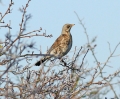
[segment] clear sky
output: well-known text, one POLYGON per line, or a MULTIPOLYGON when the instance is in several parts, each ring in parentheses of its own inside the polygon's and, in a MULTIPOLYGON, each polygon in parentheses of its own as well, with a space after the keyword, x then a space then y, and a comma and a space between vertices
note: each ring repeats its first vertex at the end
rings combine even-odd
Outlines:
MULTIPOLYGON (((47 46, 50 47, 57 37, 60 35, 62 27, 64 24, 69 23, 75 24, 76 25, 72 28, 71 33, 73 37, 73 46, 71 50, 72 52, 76 46, 79 48, 87 43, 87 39, 83 29, 78 20, 74 12, 75 10, 77 14, 78 14, 80 19, 82 19, 84 24, 87 29, 87 32, 89 36, 90 40, 94 37, 97 36, 97 41, 94 43, 97 44, 95 51, 99 61, 102 63, 104 63, 108 57, 110 53, 109 52, 108 42, 110 43, 112 52, 115 47, 120 41, 120 1, 118 0, 58 0, 31 0, 31 1, 27 10, 27 13, 31 13, 32 15, 32 19, 28 22, 27 27, 27 32, 37 29, 39 29, 39 27, 42 27, 43 31, 42 33, 46 30, 47 35, 48 34, 52 34, 53 36, 52 38, 38 37, 28 39, 27 42, 32 41, 36 42, 36 47, 39 48, 41 44, 42 48, 42 51, 45 52, 47 48, 47 46)), ((12 29, 11 32, 13 34, 17 34, 19 30, 19 25, 21 21, 21 16, 22 14, 18 10, 21 6, 26 4, 27 0, 13 0, 14 4, 12 7, 12 14, 7 15, 4 19, 6 23, 10 20, 11 20, 12 29)), ((107 68, 107 66, 105 72, 108 72, 108 69, 109 69, 109 73, 107 75, 114 72, 115 70, 119 69, 120 65, 119 64, 120 57, 116 57, 111 59, 111 63, 108 65, 113 66, 113 68, 107 68)), ((2 2, 0 5, 0 12, 5 12, 9 4, 10 0, 2 0, 2 2)), ((4 36, 7 31, 9 30, 1 28, 3 29, 1 30, 0 31, 0 39, 4 40, 4 36)), ((91 52, 90 51, 87 58, 86 56, 86 60, 90 60, 89 61, 93 66, 94 59, 91 54, 91 52)), ((118 48, 115 55, 120 54, 120 47, 118 47, 118 48)), ((113 97, 113 95, 110 96, 113 97)))

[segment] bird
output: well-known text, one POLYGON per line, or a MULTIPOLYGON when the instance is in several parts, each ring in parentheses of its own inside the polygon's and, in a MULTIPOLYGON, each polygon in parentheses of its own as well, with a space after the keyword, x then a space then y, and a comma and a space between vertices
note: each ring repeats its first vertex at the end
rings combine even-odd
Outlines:
POLYGON ((53 57, 58 57, 56 58, 60 59, 67 54, 70 50, 72 46, 72 36, 70 32, 71 28, 76 24, 67 24, 63 25, 62 31, 60 36, 58 37, 50 48, 47 52, 48 55, 49 53, 49 56, 44 56, 44 57, 40 59, 41 60, 37 62, 36 61, 35 66, 39 66, 46 61, 53 57))

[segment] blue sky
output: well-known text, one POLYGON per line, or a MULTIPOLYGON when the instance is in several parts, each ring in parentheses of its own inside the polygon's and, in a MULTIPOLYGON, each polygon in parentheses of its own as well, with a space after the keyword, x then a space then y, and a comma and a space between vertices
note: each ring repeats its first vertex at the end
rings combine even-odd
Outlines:
MULTIPOLYGON (((60 34, 62 29, 62 26, 67 23, 71 23, 76 25, 72 28, 71 33, 73 37, 73 46, 71 50, 72 52, 76 46, 79 48, 83 45, 87 43, 87 40, 82 27, 79 23, 79 22, 74 12, 74 11, 78 14, 80 19, 82 19, 84 24, 87 29, 87 32, 89 36, 90 40, 94 37, 97 36, 97 41, 94 43, 97 44, 95 51, 99 61, 102 63, 104 63, 109 55, 109 49, 107 41, 108 42, 109 42, 111 46, 112 51, 115 47, 120 41, 120 1, 118 0, 115 1, 111 0, 60 0, 32 0, 31 1, 27 10, 27 13, 31 13, 32 15, 32 19, 28 22, 27 27, 27 32, 37 29, 39 29, 39 27, 42 27, 43 31, 42 33, 46 30, 47 35, 48 34, 52 34, 54 36, 51 38, 39 37, 29 38, 28 37, 27 42, 32 41, 36 42, 36 47, 39 48, 41 44, 43 53, 46 51, 48 45, 49 48, 55 40, 60 34)), ((6 23, 9 23, 9 20, 11 20, 11 24, 12 28, 11 33, 13 34, 17 34, 19 30, 19 25, 21 21, 21 18, 22 14, 18 11, 19 7, 26 4, 27 0, 23 0, 19 1, 17 0, 13 0, 14 4, 12 7, 12 14, 7 15, 4 19, 6 23)), ((107 69, 103 71, 108 71, 108 69, 109 69, 109 73, 107 74, 111 73, 116 70, 120 68, 119 63, 120 57, 116 57, 111 59, 110 65, 114 67, 115 68, 105 68, 107 69)), ((9 4, 10 0, 2 0, 2 4, 0 4, 0 12, 4 13, 7 8, 9 4)), ((86 60, 89 60, 90 63, 95 66, 94 62, 94 58, 92 56, 90 51, 87 58, 86 56, 86 60)), ((0 39, 4 40, 4 36, 7 31, 9 31, 5 28, 4 30, 3 27, 0 31, 0 35, 1 35, 0 39)), ((115 55, 120 54, 120 47, 118 47, 118 48, 115 55)))

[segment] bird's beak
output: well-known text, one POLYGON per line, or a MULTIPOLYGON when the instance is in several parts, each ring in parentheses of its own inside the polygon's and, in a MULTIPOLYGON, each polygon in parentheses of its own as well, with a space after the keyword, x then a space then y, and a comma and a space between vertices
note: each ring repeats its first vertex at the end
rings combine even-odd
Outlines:
POLYGON ((74 26, 76 24, 71 24, 71 26, 74 26))

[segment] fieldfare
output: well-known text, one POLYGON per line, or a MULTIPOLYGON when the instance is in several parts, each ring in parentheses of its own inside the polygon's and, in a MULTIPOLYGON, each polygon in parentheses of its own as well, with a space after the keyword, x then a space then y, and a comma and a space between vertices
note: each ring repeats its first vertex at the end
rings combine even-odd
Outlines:
POLYGON ((62 29, 61 35, 59 36, 50 48, 47 53, 48 54, 51 56, 44 56, 41 60, 34 64, 37 66, 38 66, 42 65, 40 64, 44 62, 52 57, 57 57, 59 60, 61 58, 69 52, 72 46, 72 36, 70 32, 70 31, 72 27, 73 26, 76 24, 65 24, 62 29))

